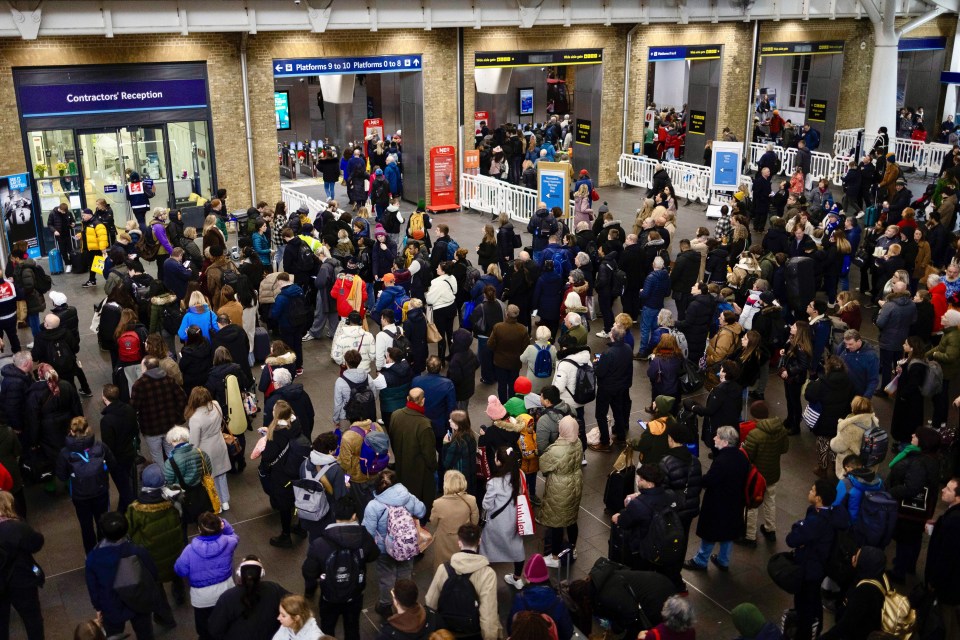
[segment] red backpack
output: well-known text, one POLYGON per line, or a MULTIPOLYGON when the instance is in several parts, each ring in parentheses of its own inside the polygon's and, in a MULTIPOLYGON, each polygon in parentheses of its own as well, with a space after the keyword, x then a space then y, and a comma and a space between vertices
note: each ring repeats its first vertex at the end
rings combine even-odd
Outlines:
MULTIPOLYGON (((767 486, 767 481, 751 461, 745 486, 745 506, 749 509, 756 509, 761 505, 764 499, 767 486)), ((741 450, 749 462, 749 454, 742 447, 741 450)))
POLYGON ((134 363, 139 362, 142 358, 142 342, 138 333, 133 330, 128 330, 121 334, 117 341, 118 355, 119 361, 123 363, 134 363))

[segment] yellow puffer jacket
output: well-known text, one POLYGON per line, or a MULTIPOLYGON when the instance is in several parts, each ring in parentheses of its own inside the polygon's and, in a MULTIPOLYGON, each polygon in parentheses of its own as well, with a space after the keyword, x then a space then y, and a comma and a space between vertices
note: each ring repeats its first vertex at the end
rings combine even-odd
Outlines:
POLYGON ((102 223, 84 224, 84 244, 87 251, 102 251, 107 249, 109 244, 107 229, 102 223))

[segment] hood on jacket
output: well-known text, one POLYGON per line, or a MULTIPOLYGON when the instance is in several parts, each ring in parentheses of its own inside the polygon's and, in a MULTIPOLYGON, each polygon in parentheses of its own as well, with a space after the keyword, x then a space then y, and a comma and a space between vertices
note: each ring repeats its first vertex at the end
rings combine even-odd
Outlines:
POLYGON ((66 336, 67 331, 64 326, 61 325, 57 327, 52 329, 44 329, 40 335, 44 336, 48 340, 53 341, 57 340, 62 339, 66 336))
POLYGON ((503 420, 495 420, 493 424, 507 431, 516 432, 518 433, 523 431, 523 425, 515 420, 511 419, 507 419, 503 420))
POLYGON ((223 554, 224 550, 229 546, 229 539, 222 533, 218 533, 210 536, 197 536, 191 541, 190 545, 194 553, 201 557, 206 559, 215 558, 223 554))
POLYGON ((311 463, 319 467, 322 467, 333 463, 337 461, 337 458, 331 455, 312 450, 311 451, 309 457, 311 463))
POLYGON ((886 302, 892 304, 896 306, 906 306, 913 303, 911 296, 907 293, 892 293, 887 296, 886 302))
POLYGON ((424 316, 423 309, 418 307, 419 308, 410 308, 407 313, 407 321, 420 322, 424 320, 424 316))
POLYGON ((868 468, 855 469, 846 475, 854 487, 862 491, 868 491, 874 489, 882 485, 882 479, 872 470, 868 468))
POLYGON ((332 542, 333 546, 352 549, 360 549, 363 545, 365 529, 359 522, 353 522, 349 523, 334 523, 327 526, 319 536, 332 542))
POLYGON ((159 367, 155 367, 157 368, 145 370, 142 375, 154 380, 158 380, 167 377, 166 371, 159 367))
POLYGON ((401 633, 412 637, 413 635, 423 630, 427 618, 426 611, 423 606, 417 603, 414 607, 393 615, 388 618, 389 625, 401 633))
POLYGON ((411 496, 407 488, 401 484, 393 484, 381 493, 376 495, 376 500, 388 506, 403 506, 407 503, 411 496))
MULTIPOLYGON (((275 390, 273 394, 279 394, 277 398, 289 401, 293 400, 292 404, 303 397, 306 393, 301 383, 292 383, 275 390)), ((359 368, 353 371, 360 371, 359 368)))
POLYGON ((780 431, 786 429, 781 418, 776 416, 770 418, 762 419, 756 421, 756 428, 759 429, 765 433, 772 435, 776 435, 780 431))
POLYGON ((265 364, 274 367, 288 366, 294 364, 296 360, 296 355, 293 351, 289 351, 278 356, 270 356, 265 359, 265 364))
POLYGON ((302 289, 298 284, 290 284, 283 287, 278 294, 278 296, 291 297, 305 294, 302 289))
POLYGON ((473 573, 490 564, 488 559, 484 556, 477 553, 457 552, 451 557, 450 562, 453 569, 460 573, 473 573))
MULTIPOLYGON (((368 374, 367 370, 356 368, 348 368, 343 371, 342 376, 351 382, 355 383, 367 382, 368 374)), ((302 385, 300 385, 301 389, 302 391, 302 385)))
POLYGON ((451 354, 466 352, 472 346, 473 336, 470 331, 461 328, 456 330, 453 335, 452 339, 451 354))
POLYGON ((534 216, 542 218, 545 217, 549 216, 550 214, 549 210, 545 208, 540 208, 542 209, 537 209, 534 214, 534 216))
POLYGON ((681 443, 677 447, 669 448, 665 454, 676 458, 687 466, 691 462, 693 457, 686 445, 681 443))
POLYGON ((22 378, 29 385, 32 381, 30 375, 17 368, 14 364, 10 363, 3 366, 0 370, 0 378, 4 379, 11 378, 22 378))
POLYGON ((78 437, 67 435, 65 439, 65 447, 73 452, 79 452, 91 448, 95 442, 94 436, 92 434, 88 436, 78 437))

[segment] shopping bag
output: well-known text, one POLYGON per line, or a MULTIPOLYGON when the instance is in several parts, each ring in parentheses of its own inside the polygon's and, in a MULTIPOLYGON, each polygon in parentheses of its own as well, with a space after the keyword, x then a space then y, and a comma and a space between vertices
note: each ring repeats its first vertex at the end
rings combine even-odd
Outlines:
POLYGON ((441 340, 441 335, 437 327, 432 321, 427 324, 426 338, 428 343, 439 343, 441 340))
POLYGON ((523 536, 533 535, 535 532, 535 526, 528 488, 524 474, 520 474, 520 478, 521 490, 517 497, 516 503, 517 515, 517 529, 518 535, 523 536))
POLYGON ((105 264, 105 260, 104 256, 100 255, 94 255, 90 269, 90 270, 97 274, 103 275, 103 272, 105 264))

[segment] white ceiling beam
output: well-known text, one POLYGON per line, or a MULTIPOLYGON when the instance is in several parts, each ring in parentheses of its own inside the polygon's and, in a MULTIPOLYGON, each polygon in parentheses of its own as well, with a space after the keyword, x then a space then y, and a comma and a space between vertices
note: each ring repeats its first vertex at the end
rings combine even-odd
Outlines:
POLYGON ((189 34, 189 26, 187 12, 186 7, 178 7, 178 13, 180 22, 181 34, 185 36, 189 34))
POLYGON ((12 3, 8 2, 8 5, 14 24, 22 39, 27 40, 35 40, 38 36, 42 19, 42 3, 38 4, 34 10, 30 11, 22 11, 14 7, 12 3))
POLYGON ((110 38, 114 37, 113 29, 112 14, 110 7, 104 7, 101 12, 103 18, 105 33, 104 32, 105 37, 110 38))
POLYGON ((326 31, 332 15, 332 0, 326 0, 319 2, 307 3, 307 14, 308 20, 311 26, 311 31, 315 33, 322 33, 326 31))
POLYGON ((424 30, 428 31, 432 30, 432 19, 431 0, 422 0, 422 4, 421 7, 423 12, 424 26, 424 30))

